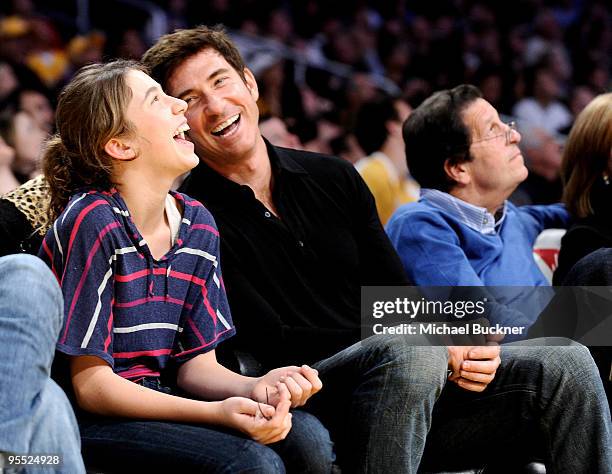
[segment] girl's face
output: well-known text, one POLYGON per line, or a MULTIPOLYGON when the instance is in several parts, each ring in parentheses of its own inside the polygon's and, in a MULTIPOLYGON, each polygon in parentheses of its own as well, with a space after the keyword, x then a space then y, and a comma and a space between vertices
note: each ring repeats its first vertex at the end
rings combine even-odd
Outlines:
POLYGON ((18 173, 25 175, 33 175, 39 170, 42 147, 48 135, 46 131, 41 128, 28 113, 24 111, 19 111, 15 116, 13 120, 13 142, 15 153, 15 159, 13 167, 18 173))
POLYGON ((132 91, 132 96, 126 112, 126 117, 133 125, 135 129, 134 137, 125 140, 137 150, 139 158, 145 158, 147 167, 159 177, 174 179, 190 170, 198 164, 199 160, 194 151, 194 144, 184 138, 184 132, 188 130, 187 121, 184 115, 187 106, 184 101, 166 95, 162 90, 159 84, 146 74, 140 71, 132 70, 127 74, 127 82, 132 91))

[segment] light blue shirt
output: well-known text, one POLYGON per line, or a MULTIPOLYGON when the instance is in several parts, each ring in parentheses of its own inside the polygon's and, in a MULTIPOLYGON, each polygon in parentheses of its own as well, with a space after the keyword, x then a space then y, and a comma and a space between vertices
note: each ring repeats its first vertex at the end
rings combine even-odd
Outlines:
POLYGON ((507 205, 505 200, 501 212, 501 217, 496 221, 495 217, 485 208, 474 205, 439 190, 428 188, 422 188, 420 196, 431 203, 451 214, 455 216, 460 222, 484 235, 495 234, 506 217, 506 213, 507 205))

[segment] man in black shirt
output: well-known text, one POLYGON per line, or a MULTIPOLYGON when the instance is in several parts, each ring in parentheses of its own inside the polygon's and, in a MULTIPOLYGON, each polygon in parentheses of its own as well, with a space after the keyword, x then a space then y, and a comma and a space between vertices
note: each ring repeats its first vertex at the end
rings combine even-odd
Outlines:
MULTIPOLYGON (((426 451, 425 460, 441 465, 450 460, 456 468, 488 460, 517 447, 516 434, 526 432, 527 423, 518 411, 529 407, 521 393, 540 393, 545 390, 538 386, 515 390, 522 369, 534 375, 528 379, 556 384, 556 377, 549 377, 550 367, 538 370, 536 357, 511 360, 506 371, 496 378, 500 347, 413 347, 403 338, 373 337, 359 343, 361 285, 399 285, 407 283, 400 263, 380 225, 371 193, 353 168, 335 158, 271 146, 258 131, 257 84, 232 42, 219 30, 201 27, 164 36, 142 58, 166 92, 187 102, 188 133, 202 161, 181 189, 201 201, 211 210, 219 226, 224 280, 238 334, 234 346, 251 353, 265 366, 327 358, 315 363, 325 387, 306 407, 319 416, 331 432, 342 466, 350 472, 416 472, 426 451), (496 389, 489 397, 485 390, 495 378, 496 389), (448 384, 447 369, 452 373, 448 384)), ((568 394, 577 392, 568 386, 551 394, 551 406, 572 404, 568 394)), ((581 355, 573 365, 586 372, 582 378, 598 379, 581 355)), ((568 422, 561 422, 559 412, 544 412, 562 434, 568 422)), ((293 396, 308 388, 299 377, 289 383, 293 396)), ((553 455, 566 448, 555 439, 553 455)), ((593 436, 604 437, 610 434, 597 432, 593 436)))
POLYGON ((250 352, 265 366, 275 366, 282 360, 293 364, 299 361, 312 363, 332 355, 359 340, 360 287, 367 284, 404 285, 406 281, 401 264, 378 219, 373 198, 351 165, 335 158, 272 146, 266 142, 266 149, 273 185, 267 205, 257 198, 257 191, 241 181, 236 182, 221 175, 203 162, 186 181, 182 188, 189 195, 203 202, 213 212, 222 236, 222 264, 225 280, 238 330, 235 345, 250 352), (267 340, 275 344, 261 344, 267 340))

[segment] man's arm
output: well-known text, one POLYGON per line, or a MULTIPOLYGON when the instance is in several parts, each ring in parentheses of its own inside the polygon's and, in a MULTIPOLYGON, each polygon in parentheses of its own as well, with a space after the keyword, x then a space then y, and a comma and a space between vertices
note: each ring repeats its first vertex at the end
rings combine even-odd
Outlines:
POLYGON ((390 239, 398 253, 408 277, 416 286, 483 286, 484 284, 471 265, 454 230, 441 217, 428 213, 417 212, 397 216, 388 224, 387 229, 390 239))
POLYGON ((533 241, 534 241, 538 234, 544 230, 550 228, 558 228, 565 229, 569 226, 571 219, 569 214, 566 209, 564 204, 553 204, 551 205, 544 205, 522 206, 517 209, 519 213, 532 221, 534 230, 533 241))
POLYGON ((393 285, 401 286, 409 284, 408 278, 397 253, 383 227, 378 214, 374 197, 360 175, 354 170, 350 170, 354 174, 348 178, 352 181, 351 185, 354 190, 353 194, 356 198, 354 206, 356 226, 356 239, 359 251, 360 267, 360 279, 362 286, 393 285))
MULTIPOLYGON (((516 326, 529 327, 534 321, 537 315, 526 314, 496 301, 495 295, 485 287, 485 284, 473 268, 464 251, 456 233, 446 221, 437 215, 426 212, 414 212, 409 214, 396 216, 388 225, 387 230, 394 245, 397 249, 409 278, 416 285, 424 287, 459 287, 448 296, 454 299, 461 298, 471 301, 486 299, 486 312, 483 316, 503 326, 516 326)), ((508 336, 506 342, 512 339, 508 336)), ((436 296, 441 293, 436 291, 436 296)))
POLYGON ((217 362, 215 350, 197 356, 181 365, 178 371, 177 383, 183 389, 190 393, 208 400, 218 400, 234 396, 239 396, 276 406, 279 401, 278 383, 285 384, 290 394, 291 406, 296 407, 304 405, 310 397, 319 391, 322 387, 317 371, 305 365, 301 366, 291 366, 274 369, 263 376, 257 378, 244 376, 229 370, 217 362))
POLYGON ((310 364, 335 353, 341 348, 348 347, 360 338, 360 329, 357 324, 352 328, 318 328, 302 326, 290 326, 284 323, 280 310, 270 304, 257 288, 256 283, 247 277, 241 270, 242 266, 237 263, 229 248, 224 254, 222 264, 226 288, 236 328, 236 335, 219 346, 217 351, 221 360, 232 356, 231 352, 236 349, 248 352, 255 356, 256 360, 267 367, 305 363, 310 364), (266 341, 275 341, 274 344, 262 344, 262 334, 266 341))
POLYGON ((285 438, 291 427, 291 421, 289 392, 284 384, 279 383, 277 387, 279 400, 276 407, 263 403, 258 403, 245 397, 233 397, 217 402, 206 402, 174 396, 143 387, 118 376, 104 360, 94 356, 79 356, 71 358, 71 377, 78 405, 85 410, 104 416, 173 421, 189 423, 201 423, 225 426, 235 429, 264 444, 273 443, 285 438))

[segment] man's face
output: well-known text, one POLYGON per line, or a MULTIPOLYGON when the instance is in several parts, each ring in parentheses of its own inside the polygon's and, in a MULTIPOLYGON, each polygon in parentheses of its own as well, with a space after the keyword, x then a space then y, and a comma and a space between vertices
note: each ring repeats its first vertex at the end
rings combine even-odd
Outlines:
POLYGON ((252 156, 255 151, 260 135, 258 127, 258 110, 256 102, 258 94, 255 78, 249 70, 245 69, 245 82, 238 73, 216 50, 208 48, 202 51, 184 61, 170 76, 167 86, 167 93, 184 100, 189 105, 185 115, 190 127, 189 138, 194 142, 197 154, 205 161, 219 167, 230 164, 237 164, 252 156))
POLYGON ((506 137, 509 127, 501 121, 497 112, 488 102, 480 98, 471 104, 463 111, 462 116, 471 136, 471 144, 469 150, 473 160, 465 163, 471 184, 479 192, 497 192, 505 199, 527 176, 528 172, 518 145, 521 138, 517 131, 510 132, 509 141, 506 137))

